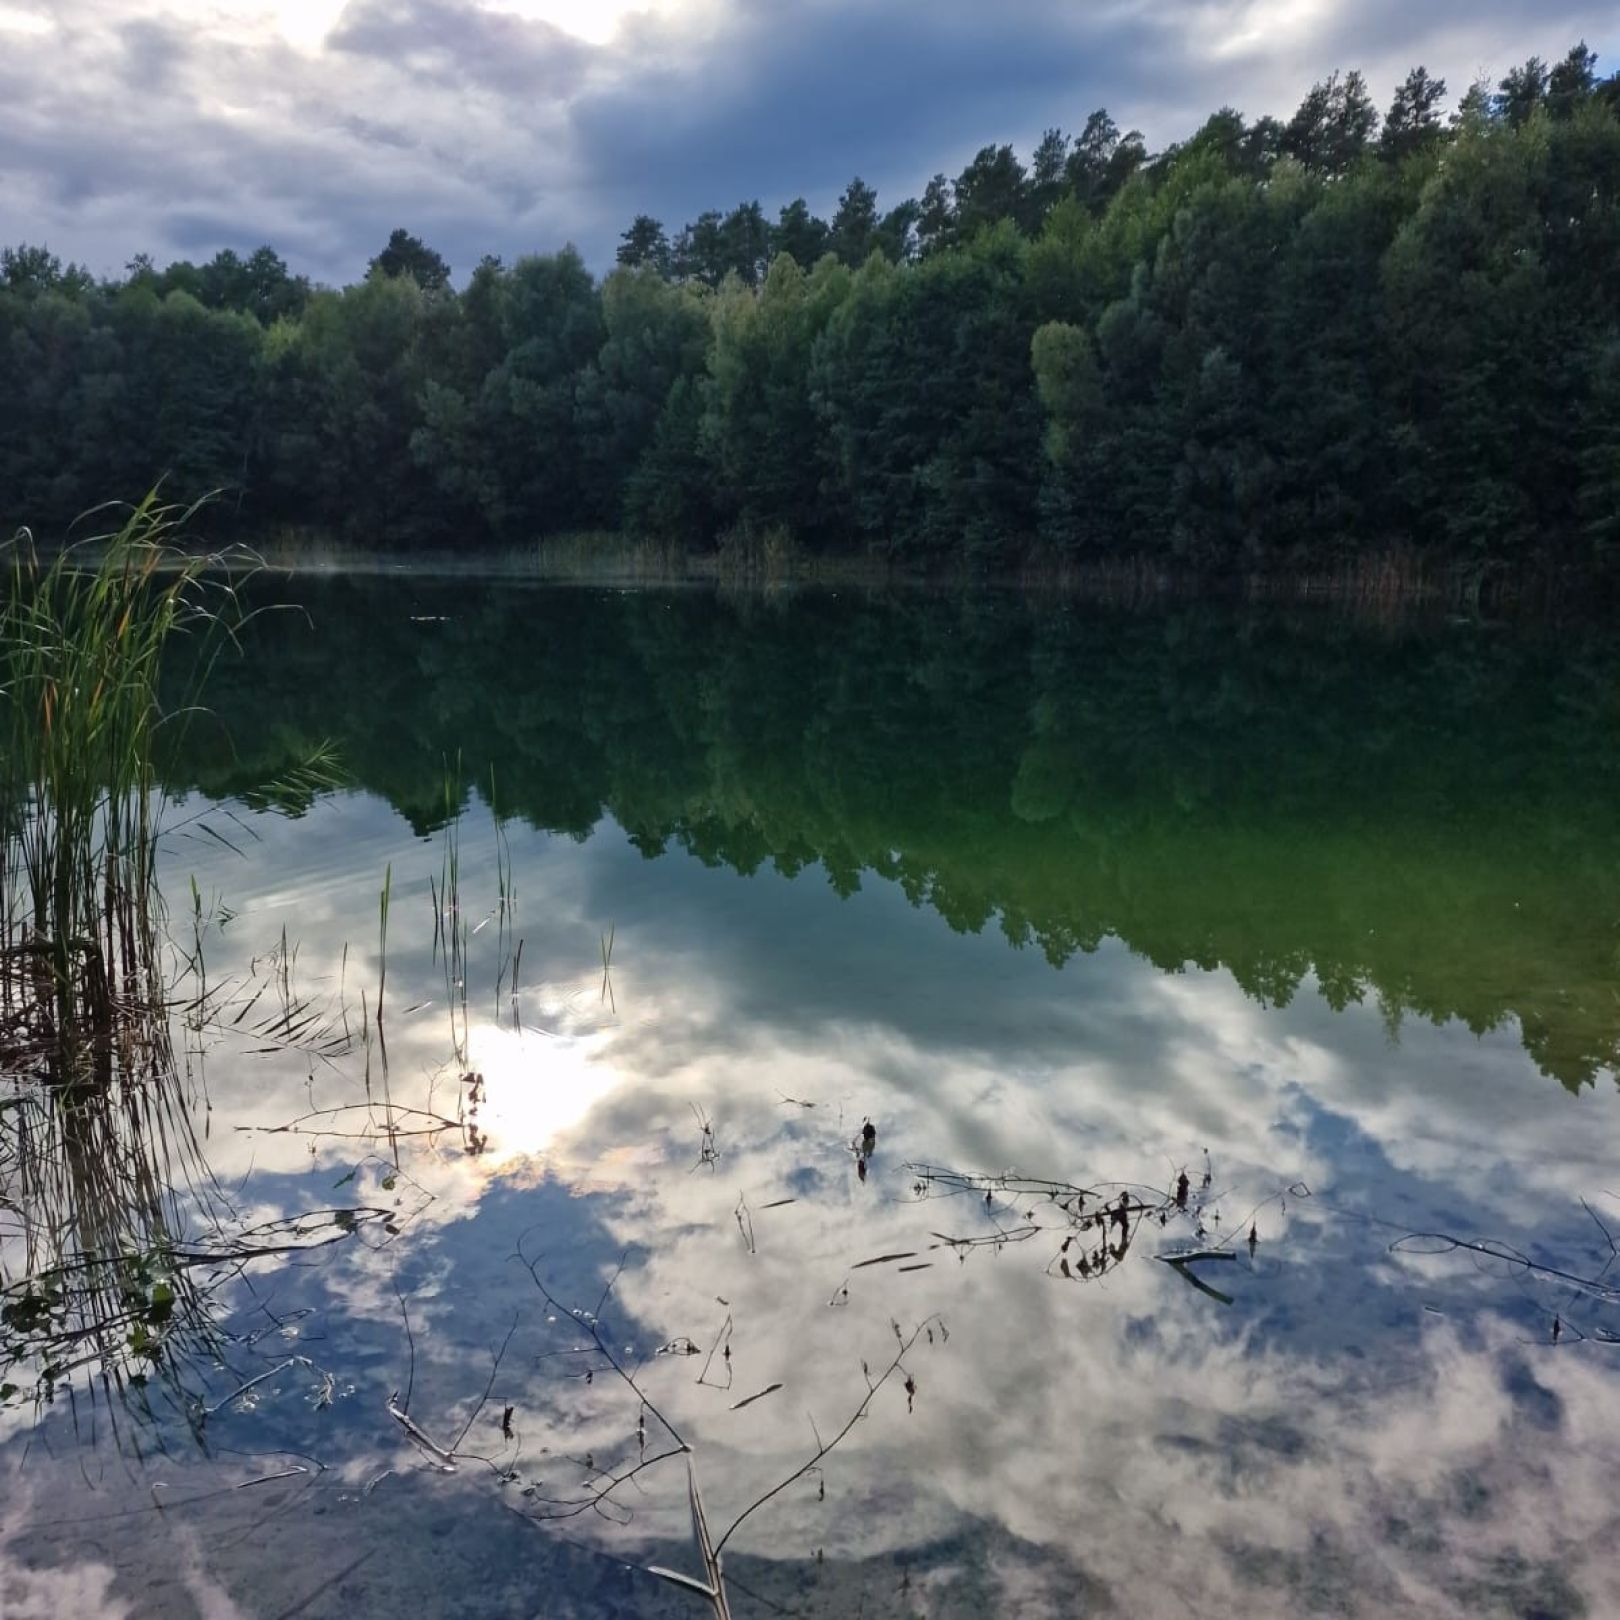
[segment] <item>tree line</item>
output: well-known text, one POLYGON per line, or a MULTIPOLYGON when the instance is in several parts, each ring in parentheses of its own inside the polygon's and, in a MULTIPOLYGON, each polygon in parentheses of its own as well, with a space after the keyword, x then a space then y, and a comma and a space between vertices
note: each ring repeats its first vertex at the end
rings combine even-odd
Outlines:
POLYGON ((136 497, 161 476, 171 499, 224 489, 219 522, 321 529, 376 548, 517 546, 547 535, 613 528, 693 550, 781 533, 807 551, 875 553, 914 566, 1165 557, 1200 565, 1318 564, 1397 545, 1464 560, 1593 564, 1620 538, 1620 85, 1582 44, 1550 67, 1538 58, 1466 93, 1448 115, 1444 82, 1414 68, 1381 118, 1360 73, 1329 75, 1286 121, 1223 110, 1159 154, 1098 110, 1075 137, 1049 129, 1026 165, 1010 145, 987 146, 958 174, 889 209, 857 178, 825 221, 799 198, 769 220, 757 201, 701 216, 673 233, 645 214, 626 229, 613 272, 598 280, 575 250, 478 264, 458 290, 441 255, 400 229, 351 287, 312 287, 269 248, 158 268, 144 256, 102 281, 34 246, 0 253, 0 518, 53 533, 98 500, 136 497))

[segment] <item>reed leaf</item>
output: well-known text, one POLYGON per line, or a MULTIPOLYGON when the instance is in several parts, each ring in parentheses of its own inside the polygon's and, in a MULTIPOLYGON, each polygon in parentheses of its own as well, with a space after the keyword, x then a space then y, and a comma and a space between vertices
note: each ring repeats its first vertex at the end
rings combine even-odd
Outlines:
POLYGON ((161 804, 156 765, 159 743, 193 710, 188 695, 166 704, 159 685, 165 650, 180 636, 201 642, 192 680, 200 683, 218 647, 241 620, 232 586, 209 570, 215 559, 183 552, 175 541, 189 515, 147 498, 112 532, 43 556, 26 530, 0 548, 0 829, 0 1058, 11 1073, 21 1066, 56 1083, 110 1081, 131 1013, 162 1006, 158 939, 162 918, 155 874, 155 847, 161 804))

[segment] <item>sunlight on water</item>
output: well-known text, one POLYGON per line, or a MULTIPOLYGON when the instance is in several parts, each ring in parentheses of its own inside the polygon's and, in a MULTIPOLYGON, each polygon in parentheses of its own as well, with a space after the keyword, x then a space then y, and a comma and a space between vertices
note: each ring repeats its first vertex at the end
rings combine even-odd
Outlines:
POLYGON ((493 1024, 477 1024, 468 1045, 468 1063, 481 1079, 486 1104, 480 1122, 489 1139, 491 1162, 496 1167, 511 1159, 548 1154, 560 1137, 576 1129, 624 1083, 625 1077, 615 1072, 606 1059, 603 1037, 550 1039, 530 1033, 516 1033, 493 1024))

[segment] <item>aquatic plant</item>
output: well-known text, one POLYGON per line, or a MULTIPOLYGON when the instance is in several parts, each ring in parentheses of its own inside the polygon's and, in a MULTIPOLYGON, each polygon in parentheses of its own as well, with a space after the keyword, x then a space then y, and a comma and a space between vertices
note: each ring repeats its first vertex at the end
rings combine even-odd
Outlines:
MULTIPOLYGON (((0 1053, 8 1070, 24 1067, 57 1085, 109 1084, 118 1064, 137 1062, 142 1044, 166 1042, 158 937, 162 906, 155 879, 155 841, 161 798, 154 761, 161 734, 182 724, 190 702, 165 704, 158 685, 165 648, 179 635, 204 643, 192 679, 200 682, 213 651, 240 621, 234 590, 224 575, 208 573, 211 558, 183 553, 174 541, 187 515, 148 497, 111 533, 61 549, 46 561, 26 530, 5 545, 6 574, 0 606, 0 815, 4 816, 0 890, 0 1053)), ((161 1065, 161 1050, 144 1054, 161 1065)))
MULTIPOLYGON (((218 1356, 211 1297, 252 1258, 330 1242, 355 1230, 357 1211, 240 1231, 207 1166, 193 1127, 191 1072, 205 1034, 224 1024, 248 1038, 324 1053, 340 1041, 318 1012, 292 993, 284 938, 273 1007, 255 1014, 265 983, 210 987, 203 957, 204 906, 193 881, 190 946, 171 941, 156 869, 165 800, 158 773, 161 749, 184 725, 213 661, 246 619, 225 566, 243 559, 181 550, 178 536, 190 514, 147 497, 110 532, 44 556, 25 530, 5 546, 0 593, 0 1122, 0 1405, 19 1392, 49 1400, 84 1371, 91 1391, 168 1389, 191 1423, 207 1415, 186 1384, 186 1363, 218 1356), (160 684, 166 656, 178 637, 191 641, 181 680, 160 684), (199 1047, 177 1062, 175 1024, 199 1047)), ((333 779, 331 751, 324 744, 271 793, 290 805, 333 779)))

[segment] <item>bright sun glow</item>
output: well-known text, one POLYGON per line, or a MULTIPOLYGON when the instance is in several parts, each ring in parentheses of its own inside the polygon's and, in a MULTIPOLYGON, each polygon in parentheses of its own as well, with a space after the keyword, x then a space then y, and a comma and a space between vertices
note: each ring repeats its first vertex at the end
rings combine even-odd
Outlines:
POLYGON ((487 9, 503 11, 529 19, 547 22, 583 40, 603 45, 612 39, 623 19, 632 13, 657 9, 649 0, 589 0, 486 0, 487 9))
POLYGON ((307 49, 316 48, 331 30, 344 7, 345 0, 270 0, 270 9, 280 32, 289 42, 307 49))
POLYGON ((472 1029, 469 1046, 469 1065, 484 1076, 485 1094, 479 1124, 490 1140, 490 1163, 498 1165, 514 1157, 545 1154, 556 1138, 578 1125, 594 1105, 605 1099, 621 1083, 623 1076, 609 1064, 596 1060, 604 1044, 603 1036, 549 1038, 512 1032, 485 1023, 472 1029))
POLYGON ((11 32, 29 34, 42 34, 50 31, 53 25, 49 18, 34 11, 10 4, 0 4, 0 32, 11 32))
POLYGON ((203 37, 219 33, 250 44, 273 32, 300 49, 317 50, 336 23, 348 0, 149 0, 146 9, 155 15, 178 19, 194 26, 203 37))

